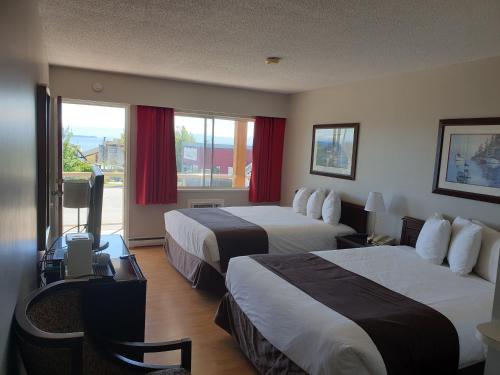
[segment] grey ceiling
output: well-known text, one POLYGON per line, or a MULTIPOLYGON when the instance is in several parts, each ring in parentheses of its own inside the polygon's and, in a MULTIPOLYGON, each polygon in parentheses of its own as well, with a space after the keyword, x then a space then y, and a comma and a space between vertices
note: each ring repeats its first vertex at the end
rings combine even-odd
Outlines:
POLYGON ((172 1, 162 0, 40 0, 40 9, 43 21, 47 51, 50 64, 137 74, 283 92, 296 92, 328 86, 342 82, 364 79, 500 55, 500 0, 341 0, 337 1, 315 0, 199 0, 172 1), (275 66, 264 65, 265 56, 281 56, 282 63, 275 66))

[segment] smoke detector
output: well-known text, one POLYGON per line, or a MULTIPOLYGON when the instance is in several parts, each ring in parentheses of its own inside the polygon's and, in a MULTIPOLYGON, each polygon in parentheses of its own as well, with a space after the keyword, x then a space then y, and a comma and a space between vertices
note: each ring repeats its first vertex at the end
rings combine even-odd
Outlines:
POLYGON ((100 82, 95 82, 93 83, 92 84, 92 90, 97 93, 98 93, 102 92, 104 87, 103 86, 100 82))

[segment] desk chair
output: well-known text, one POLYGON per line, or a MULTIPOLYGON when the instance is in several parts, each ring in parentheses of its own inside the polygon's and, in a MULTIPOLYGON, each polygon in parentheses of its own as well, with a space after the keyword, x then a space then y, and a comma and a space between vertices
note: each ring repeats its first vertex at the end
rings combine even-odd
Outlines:
POLYGON ((35 291, 16 306, 15 317, 15 333, 18 345, 27 373, 35 375, 42 374, 64 375, 69 374, 111 374, 159 374, 172 375, 189 374, 191 367, 191 339, 184 339, 170 342, 154 343, 113 341, 101 336, 97 332, 93 332, 86 323, 82 311, 82 291, 88 281, 83 280, 63 280, 49 285, 35 291), (181 364, 172 366, 148 364, 127 358, 128 356, 153 352, 161 352, 181 349, 181 364))

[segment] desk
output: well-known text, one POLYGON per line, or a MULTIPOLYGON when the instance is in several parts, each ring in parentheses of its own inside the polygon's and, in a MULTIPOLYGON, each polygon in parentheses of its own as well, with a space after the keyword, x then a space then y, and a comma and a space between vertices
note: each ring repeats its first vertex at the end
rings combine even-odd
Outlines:
MULTIPOLYGON (((102 235, 102 240, 109 241, 109 246, 101 252, 109 254, 116 274, 111 278, 88 278, 88 284, 83 288, 82 301, 85 319, 91 329, 108 338, 124 341, 144 341, 146 294, 147 281, 142 272, 134 256, 130 254, 129 250, 120 235, 102 235)), ((48 283, 59 280, 64 273, 56 269, 61 268, 66 247, 65 238, 61 236, 54 245, 55 252, 47 257, 47 261, 57 272, 46 273, 48 283)), ((133 358, 139 360, 143 358, 133 358)))
MULTIPOLYGON (((102 250, 102 253, 106 253, 110 255, 111 258, 120 258, 118 257, 129 255, 130 253, 121 235, 114 234, 116 235, 101 235, 101 242, 105 241, 109 242, 109 246, 106 249, 102 250)), ((66 250, 67 246, 65 236, 60 236, 57 240, 53 245, 54 253, 50 259, 55 261, 64 259, 64 254, 66 250)))
MULTIPOLYGON (((101 237, 102 241, 109 241, 109 246, 101 252, 109 254, 116 272, 115 277, 114 275, 115 280, 123 280, 132 279, 136 277, 143 277, 137 262, 132 262, 133 268, 125 263, 121 262, 120 258, 126 257, 130 255, 130 252, 123 239, 120 235, 102 235, 101 237)), ((52 247, 53 253, 47 256, 45 272, 46 284, 57 281, 58 281, 64 278, 64 270, 63 265, 64 255, 67 250, 67 246, 65 236, 60 236, 55 242, 52 247)))

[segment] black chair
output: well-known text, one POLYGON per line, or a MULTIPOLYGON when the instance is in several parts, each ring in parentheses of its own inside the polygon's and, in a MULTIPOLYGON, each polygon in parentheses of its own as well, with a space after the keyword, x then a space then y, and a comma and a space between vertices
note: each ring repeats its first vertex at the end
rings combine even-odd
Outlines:
POLYGON ((191 340, 187 338, 175 341, 156 343, 132 342, 123 342, 111 340, 87 329, 82 311, 82 291, 87 282, 82 280, 63 280, 49 285, 34 292, 16 306, 15 317, 15 333, 19 350, 28 374, 49 374, 53 375, 84 374, 189 374, 191 369, 191 340), (181 365, 157 365, 144 363, 130 358, 142 358, 144 353, 172 351, 181 350, 181 365))

